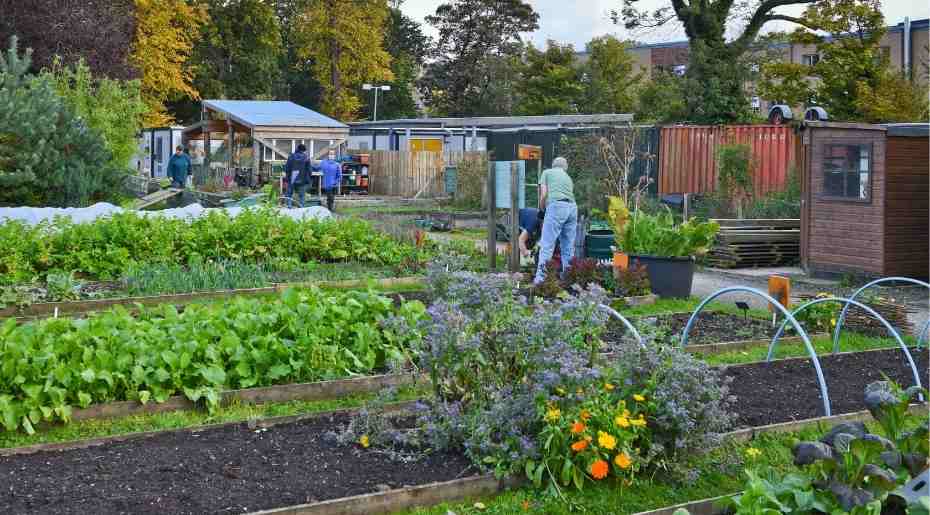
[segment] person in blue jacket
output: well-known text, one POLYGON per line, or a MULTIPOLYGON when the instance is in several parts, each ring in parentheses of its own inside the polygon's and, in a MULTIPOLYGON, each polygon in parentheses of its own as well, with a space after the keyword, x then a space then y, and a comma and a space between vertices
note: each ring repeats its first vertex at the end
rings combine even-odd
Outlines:
POLYGON ((191 168, 191 159, 184 151, 183 146, 176 146, 176 151, 169 160, 167 168, 167 175, 171 178, 172 182, 171 187, 185 189, 188 174, 191 168))
POLYGON ((322 187, 327 199, 327 207, 330 211, 334 211, 334 200, 336 191, 341 181, 341 171, 342 167, 341 163, 335 160, 335 150, 330 149, 328 153, 328 157, 320 162, 319 168, 322 173, 322 187))
POLYGON ((289 156, 285 166, 285 176, 287 183, 287 188, 286 195, 288 208, 292 207, 293 201, 293 194, 297 192, 299 207, 304 208, 305 195, 307 188, 311 181, 311 167, 309 158, 305 144, 298 144, 295 152, 289 156))

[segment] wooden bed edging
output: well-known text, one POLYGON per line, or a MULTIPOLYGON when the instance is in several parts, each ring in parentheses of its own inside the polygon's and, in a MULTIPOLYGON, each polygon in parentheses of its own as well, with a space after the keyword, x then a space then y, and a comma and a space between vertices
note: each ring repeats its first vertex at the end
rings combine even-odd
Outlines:
MULTIPOLYGON (((137 304, 148 306, 162 304, 173 304, 179 306, 198 301, 221 299, 236 296, 268 295, 280 292, 290 287, 351 288, 367 286, 369 279, 287 283, 281 283, 268 287, 226 290, 134 297, 121 297, 72 301, 35 303, 22 308, 12 307, 0 309, 0 318, 19 318, 24 319, 54 316, 56 312, 62 314, 89 313, 117 306, 131 307, 137 304)), ((422 284, 422 278, 417 276, 371 279, 379 287, 414 286, 422 284)))
MULTIPOLYGON (((259 404, 275 402, 329 400, 343 397, 354 394, 376 392, 384 388, 414 384, 419 378, 415 373, 402 373, 360 377, 309 383, 288 384, 227 391, 221 393, 221 403, 227 405, 236 402, 251 404, 259 404)), ((136 414, 148 414, 174 411, 199 409, 197 405, 183 396, 172 396, 162 403, 150 402, 143 404, 136 401, 120 401, 95 405, 82 409, 72 411, 71 420, 76 421, 91 419, 123 417, 136 414)))
POLYGON ((738 494, 740 492, 680 504, 649 511, 640 512, 633 515, 673 515, 676 510, 683 508, 687 510, 690 515, 717 515, 719 512, 715 505, 724 499, 738 494))
POLYGON ((499 480, 492 474, 488 474, 386 491, 353 496, 307 504, 284 507, 253 512, 248 515, 348 515, 387 514, 410 508, 435 505, 444 502, 452 502, 471 498, 491 495, 519 484, 520 480, 499 480))
MULTIPOLYGON (((825 430, 831 426, 842 422, 869 421, 872 417, 868 411, 864 410, 856 412, 792 421, 742 429, 723 434, 722 437, 732 439, 736 441, 751 441, 758 435, 792 432, 816 426, 823 426, 825 430)), ((928 409, 928 404, 911 404, 908 410, 910 414, 920 414, 928 409)))
MULTIPOLYGON (((27 446, 4 448, 0 448, 0 457, 31 454, 41 452, 74 450, 121 442, 131 441, 154 437, 162 434, 177 433, 197 433, 203 431, 245 424, 255 428, 268 428, 278 425, 297 422, 310 419, 328 417, 344 414, 351 414, 359 412, 362 408, 348 408, 321 412, 218 423, 173 429, 165 429, 141 432, 137 432, 63 442, 36 444, 27 446)), ((412 400, 385 404, 381 409, 385 412, 390 413, 404 412, 410 410, 418 400, 412 400)))

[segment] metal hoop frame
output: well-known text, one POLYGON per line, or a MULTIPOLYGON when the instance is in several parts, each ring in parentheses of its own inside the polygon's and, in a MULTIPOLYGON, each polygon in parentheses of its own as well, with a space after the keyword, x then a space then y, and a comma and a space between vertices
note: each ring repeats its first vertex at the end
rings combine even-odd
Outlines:
MULTIPOLYGON (((852 294, 849 298, 850 301, 855 300, 862 292, 875 285, 887 282, 905 282, 922 286, 930 289, 930 283, 917 280, 912 278, 902 277, 886 277, 880 279, 874 280, 861 287, 852 294)), ((837 353, 839 348, 839 337, 849 306, 848 302, 844 307, 837 321, 833 339, 833 353, 837 353)), ((917 344, 919 348, 921 339, 926 337, 930 326, 930 319, 918 337, 917 344)))
POLYGON ((776 307, 794 327, 803 341, 810 357, 813 362, 822 397, 825 416, 831 416, 830 402, 827 387, 818 357, 805 330, 801 326, 790 312, 775 299, 763 291, 754 288, 743 286, 735 286, 721 289, 705 298, 698 306, 692 314, 682 334, 681 343, 682 349, 687 343, 688 334, 698 315, 705 305, 717 297, 732 292, 739 292, 750 293, 763 298, 776 307))
POLYGON ((631 333, 635 336, 640 347, 645 349, 645 344, 640 334, 630 321, 618 312, 609 306, 603 304, 599 304, 599 307, 615 318, 619 319, 631 333))
MULTIPOLYGON (((891 324, 872 308, 857 301, 848 298, 832 297, 826 298, 814 299, 798 307, 791 312, 794 317, 809 307, 817 304, 829 302, 839 302, 844 303, 844 306, 854 305, 866 311, 882 323, 896 340, 906 356, 917 386, 922 387, 920 376, 914 361, 910 352, 898 333, 891 324)), ((766 361, 771 361, 778 341, 787 325, 787 319, 783 321, 769 346, 766 361)))

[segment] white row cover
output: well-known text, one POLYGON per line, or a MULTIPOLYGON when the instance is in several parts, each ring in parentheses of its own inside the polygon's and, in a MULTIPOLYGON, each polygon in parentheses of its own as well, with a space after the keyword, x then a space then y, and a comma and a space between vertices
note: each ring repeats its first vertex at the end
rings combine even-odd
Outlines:
MULTIPOLYGON (((213 211, 224 212, 233 218, 246 209, 257 209, 253 207, 205 208, 198 204, 194 204, 179 208, 167 209, 155 211, 129 210, 107 203, 98 203, 89 207, 83 208, 50 208, 24 207, 0 208, 0 223, 10 220, 17 220, 30 225, 36 225, 46 221, 51 222, 57 217, 69 218, 73 223, 84 223, 91 222, 99 218, 118 213, 132 212, 138 215, 147 217, 152 216, 176 219, 192 220, 204 216, 213 211)), ((327 208, 319 206, 313 206, 304 208, 279 208, 279 212, 284 215, 297 220, 308 219, 323 219, 331 217, 331 213, 327 208)))

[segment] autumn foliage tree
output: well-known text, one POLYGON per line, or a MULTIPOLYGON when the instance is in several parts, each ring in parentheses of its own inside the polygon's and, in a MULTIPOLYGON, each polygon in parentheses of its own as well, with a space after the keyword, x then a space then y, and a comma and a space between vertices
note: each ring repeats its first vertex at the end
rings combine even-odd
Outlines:
POLYGON ((185 0, 134 0, 136 27, 129 61, 140 73, 142 98, 148 109, 143 121, 146 127, 166 126, 173 122, 173 117, 166 111, 165 102, 171 99, 181 97, 199 99, 199 94, 192 85, 193 76, 189 63, 194 43, 198 39, 200 25, 207 21, 207 14, 202 6, 192 4, 185 0))
POLYGON ((878 0, 820 0, 808 7, 798 21, 803 27, 790 34, 791 42, 815 46, 821 59, 812 65, 788 62, 772 62, 763 65, 759 91, 763 97, 797 106, 812 102, 825 108, 832 119, 878 122, 926 120, 927 106, 927 89, 909 80, 891 68, 888 56, 881 51, 880 43, 886 32, 886 24, 878 0))
POLYGON ((390 81, 395 77, 390 69, 391 57, 383 48, 385 25, 388 18, 388 8, 384 0, 307 0, 306 6, 300 11, 293 29, 298 58, 312 61, 312 70, 321 84, 323 92, 320 108, 326 114, 340 120, 352 120, 356 118, 362 103, 359 97, 362 83, 371 82, 390 81))

